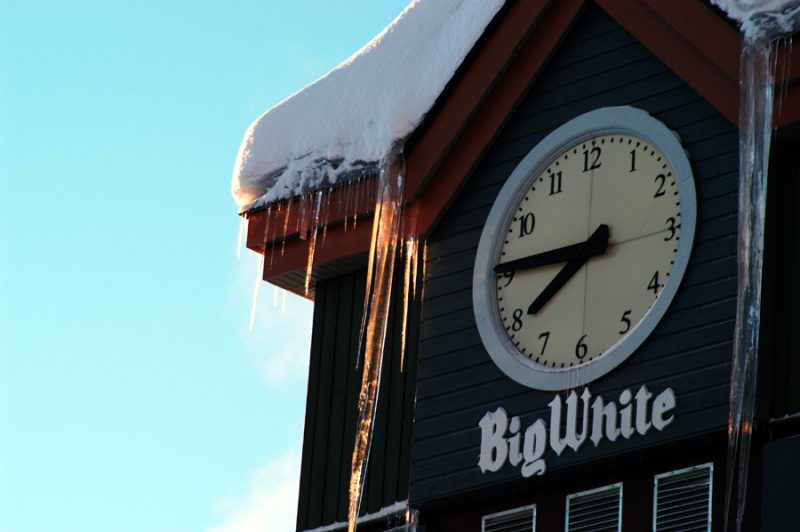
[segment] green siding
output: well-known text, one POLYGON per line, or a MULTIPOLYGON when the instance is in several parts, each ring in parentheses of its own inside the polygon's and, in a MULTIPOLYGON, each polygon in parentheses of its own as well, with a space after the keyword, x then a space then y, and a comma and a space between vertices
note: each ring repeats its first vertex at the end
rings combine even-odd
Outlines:
POLYGON ((759 410, 773 418, 800 412, 800 307, 797 303, 800 299, 800 213, 797 206, 800 202, 800 161, 797 156, 800 143, 788 142, 775 147, 768 187, 768 203, 763 282, 761 367, 762 371, 761 385, 767 385, 763 396, 769 403, 759 410))
MULTIPOLYGON (((347 520, 349 474, 358 413, 357 406, 362 366, 356 367, 356 354, 364 297, 366 274, 362 271, 320 282, 317 286, 309 370, 309 378, 297 525, 299 531, 347 520)), ((401 371, 400 356, 402 317, 402 271, 397 271, 394 283, 394 295, 389 320, 378 407, 366 483, 362 500, 362 513, 373 513, 384 507, 408 498, 408 489, 411 431, 413 415, 419 321, 419 300, 412 300, 409 310, 405 368, 401 371)))

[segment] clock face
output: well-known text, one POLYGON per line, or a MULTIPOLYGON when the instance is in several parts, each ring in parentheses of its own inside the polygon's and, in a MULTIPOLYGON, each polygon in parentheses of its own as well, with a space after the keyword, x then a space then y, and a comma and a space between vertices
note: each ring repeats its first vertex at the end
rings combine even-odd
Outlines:
POLYGON ((675 293, 686 266, 694 231, 696 201, 689 163, 675 136, 662 124, 641 111, 630 108, 608 108, 584 115, 559 128, 530 153, 509 179, 493 207, 482 236, 475 271, 474 301, 479 330, 493 360, 512 378, 530 387, 552 390, 578 386, 605 374, 630 355, 652 332, 675 293))

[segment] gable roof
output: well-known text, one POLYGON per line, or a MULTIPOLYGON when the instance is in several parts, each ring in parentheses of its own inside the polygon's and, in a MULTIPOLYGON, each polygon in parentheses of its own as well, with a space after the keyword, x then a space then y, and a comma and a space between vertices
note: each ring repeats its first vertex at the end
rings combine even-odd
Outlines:
MULTIPOLYGON (((499 129, 534 83, 586 5, 586 0, 527 0, 509 4, 473 51, 431 114, 413 136, 413 145, 406 159, 406 180, 402 226, 404 235, 424 237, 431 232, 449 204, 491 143, 499 129)), ((736 124, 739 104, 738 78, 741 38, 737 30, 717 11, 701 0, 676 0, 667 4, 658 0, 596 0, 597 4, 729 120, 736 124)), ((370 245, 374 184, 370 179, 357 183, 358 192, 342 186, 330 192, 326 215, 327 228, 324 242, 316 246, 313 279, 318 280, 363 267, 363 259, 370 245), (355 212, 359 213, 358 224, 347 223, 347 217, 355 212)), ((307 226, 300 218, 304 213, 301 200, 295 200, 293 207, 285 208, 269 230, 267 210, 261 209, 248 212, 248 248, 270 254, 278 245, 281 254, 265 264, 264 279, 301 294, 308 255, 307 240, 301 239, 298 229, 307 226)), ((784 76, 784 102, 776 126, 800 121, 800 86, 790 83, 800 72, 800 57, 786 53, 791 58, 784 76)))
POLYGON ((246 210, 375 173, 377 168, 418 127, 470 51, 501 8, 506 0, 413 0, 399 16, 376 37, 330 72, 267 111, 250 126, 242 143, 234 170, 232 192, 238 203, 246 210))

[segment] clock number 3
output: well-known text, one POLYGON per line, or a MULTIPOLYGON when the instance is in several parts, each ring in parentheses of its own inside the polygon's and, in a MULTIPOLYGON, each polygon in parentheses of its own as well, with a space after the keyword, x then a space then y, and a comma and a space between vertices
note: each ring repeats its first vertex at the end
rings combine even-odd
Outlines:
POLYGON ((670 217, 665 221, 668 225, 667 229, 670 234, 664 237, 664 241, 669 241, 673 239, 676 234, 676 220, 674 217, 670 217))

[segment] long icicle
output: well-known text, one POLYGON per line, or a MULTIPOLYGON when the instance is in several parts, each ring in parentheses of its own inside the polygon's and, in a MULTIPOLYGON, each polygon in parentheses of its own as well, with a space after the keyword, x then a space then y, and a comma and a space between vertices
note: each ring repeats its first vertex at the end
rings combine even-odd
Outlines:
POLYGON ((237 242, 236 253, 237 260, 241 260, 241 251, 244 246, 247 236, 248 222, 247 215, 240 216, 240 224, 237 242))
POLYGON ((409 300, 412 289, 411 282, 416 280, 416 275, 412 275, 412 268, 416 268, 417 242, 414 237, 409 237, 405 242, 405 249, 403 278, 404 282, 403 289, 403 301, 402 314, 401 337, 400 362, 401 371, 404 371, 407 335, 409 300))
POLYGON ((255 283, 253 291, 248 331, 253 332, 256 317, 260 286, 262 281, 264 268, 264 255, 259 253, 259 261, 257 267, 255 283))
POLYGON ((312 222, 311 233, 308 244, 308 252, 304 288, 304 294, 308 296, 310 284, 312 278, 314 257, 320 220, 320 213, 322 197, 323 192, 320 190, 316 192, 316 198, 313 212, 312 214, 313 218, 312 222))
POLYGON ((745 38, 741 58, 739 206, 739 243, 737 312, 731 380, 728 432, 727 482, 725 500, 725 529, 729 531, 729 525, 733 512, 733 494, 736 487, 735 530, 741 530, 745 508, 755 400, 760 317, 763 246, 768 166, 772 127, 774 67, 771 57, 772 44, 766 40, 745 38))
POLYGON ((390 160, 384 164, 379 176, 380 180, 373 225, 373 240, 371 248, 370 269, 367 280, 367 300, 364 304, 369 306, 364 344, 364 358, 361 389, 359 395, 359 413, 355 443, 352 457, 349 493, 348 532, 355 532, 367 467, 372 435, 373 423, 377 405, 387 324, 391 299, 392 284, 400 224, 404 173, 402 167, 390 160))

